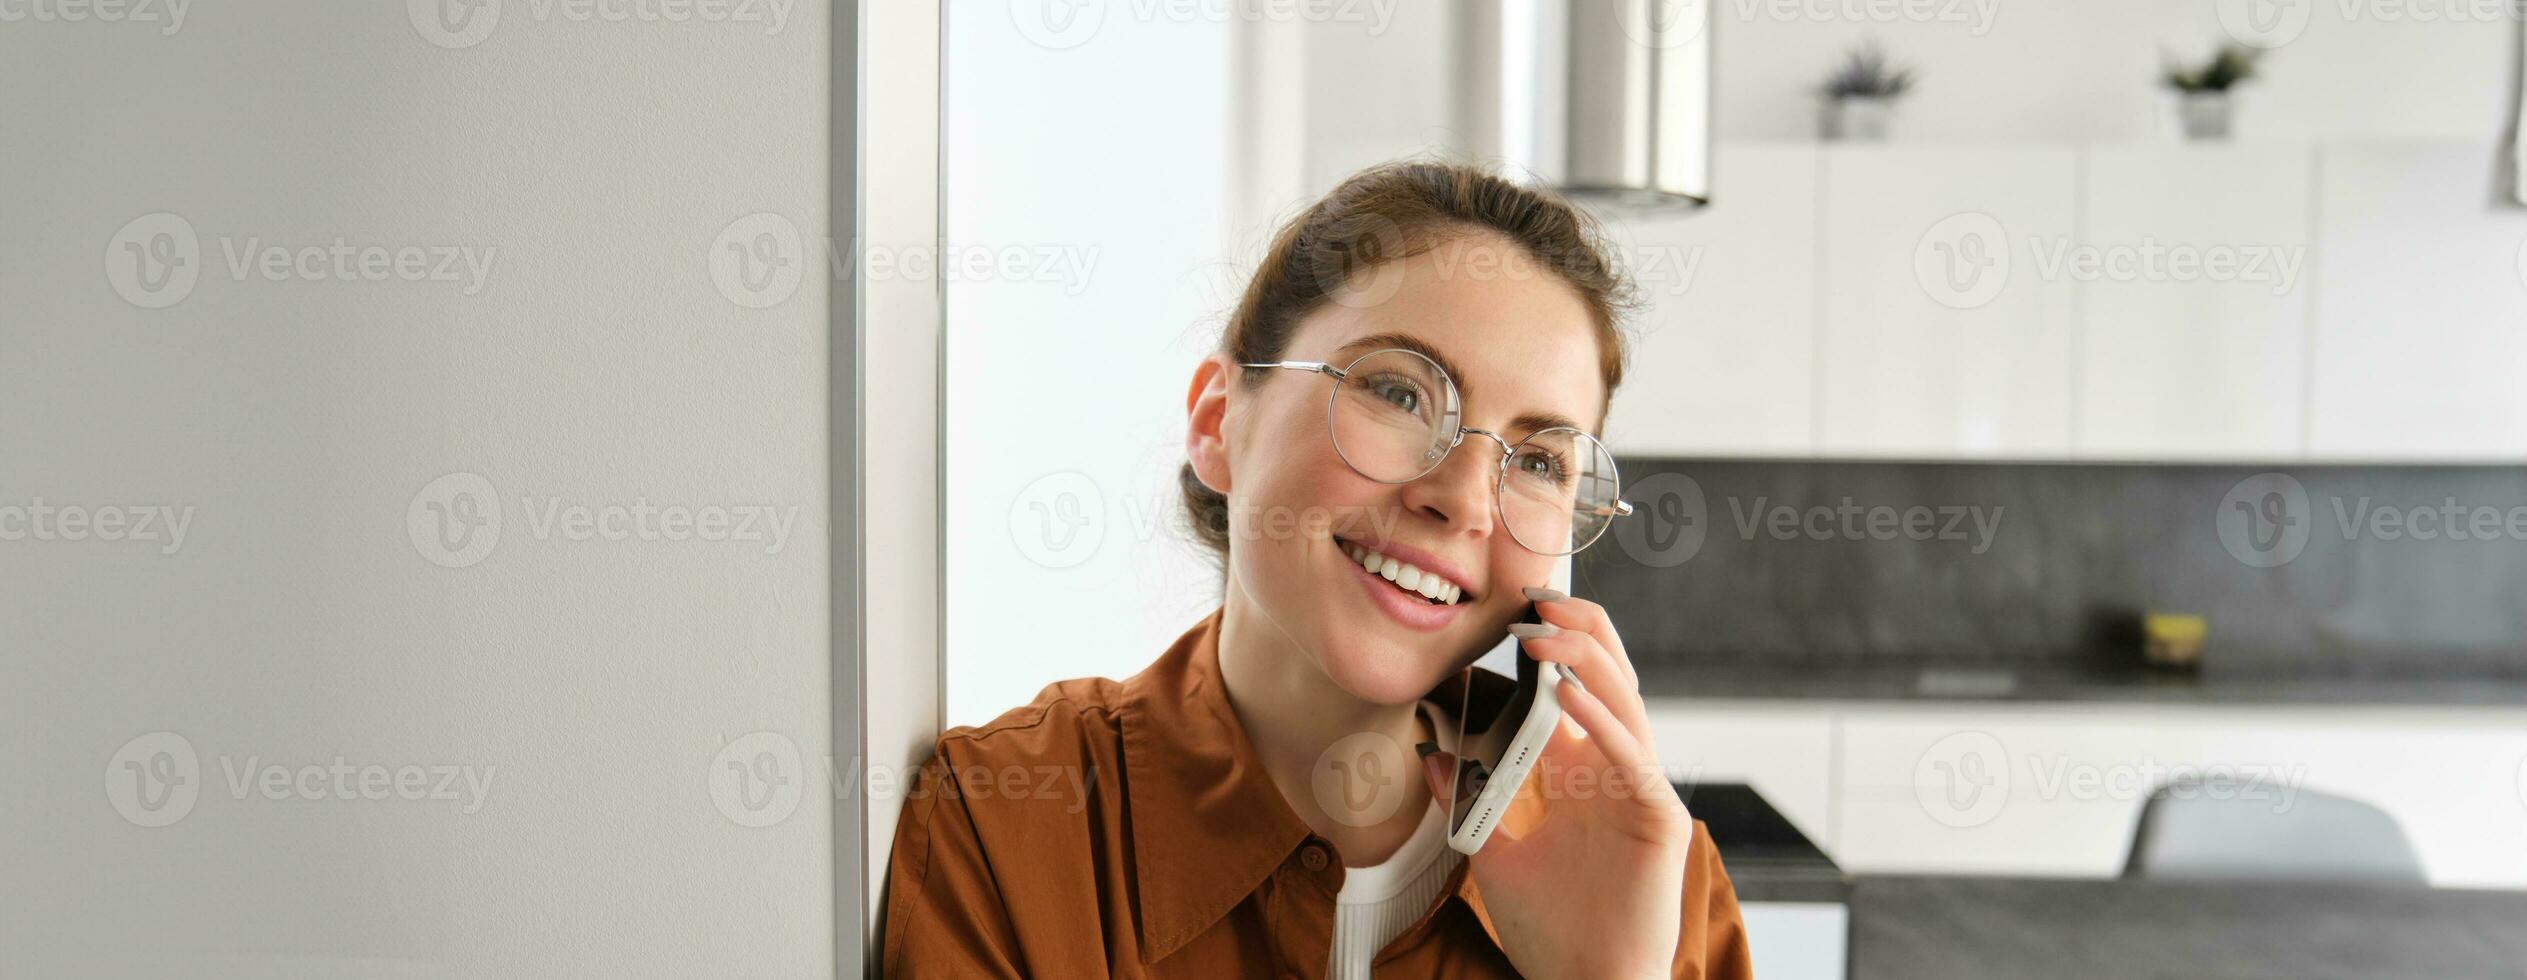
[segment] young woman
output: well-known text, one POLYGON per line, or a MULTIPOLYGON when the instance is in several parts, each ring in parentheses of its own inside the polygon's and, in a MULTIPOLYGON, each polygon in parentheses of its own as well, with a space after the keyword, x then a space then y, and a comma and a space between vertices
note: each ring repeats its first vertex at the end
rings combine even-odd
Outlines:
POLYGON ((1617 515, 1612 459, 1593 438, 1625 367, 1620 322, 1628 289, 1586 218, 1561 200, 1465 166, 1416 162, 1374 167, 1347 180, 1280 231, 1213 353, 1192 372, 1182 487, 1194 529, 1223 565, 1223 604, 1130 680, 1065 680, 988 724, 947 731, 907 792, 886 895, 883 966, 890 977, 1089 977, 1368 976, 1751 977, 1735 896, 1710 842, 1663 777, 1625 646, 1599 605, 1548 588, 1563 557, 1594 542, 1617 515), (1470 860, 1446 847, 1446 795, 1461 671, 1514 630, 1534 657, 1570 668, 1562 724, 1501 828, 1470 860))

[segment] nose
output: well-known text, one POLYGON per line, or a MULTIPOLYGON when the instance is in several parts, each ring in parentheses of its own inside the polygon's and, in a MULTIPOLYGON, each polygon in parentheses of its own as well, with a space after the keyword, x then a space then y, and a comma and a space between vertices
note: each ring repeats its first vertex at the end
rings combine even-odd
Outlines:
POLYGON ((1486 538, 1494 527, 1493 495, 1502 451, 1493 449, 1498 438, 1480 430, 1464 429, 1465 436, 1434 471, 1403 485, 1403 500, 1410 510, 1436 518, 1452 530, 1486 538))

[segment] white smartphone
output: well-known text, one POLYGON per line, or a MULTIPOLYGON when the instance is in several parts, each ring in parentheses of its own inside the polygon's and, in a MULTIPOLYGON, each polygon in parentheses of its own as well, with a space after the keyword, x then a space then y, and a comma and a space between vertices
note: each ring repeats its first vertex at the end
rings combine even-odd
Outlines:
MULTIPOLYGON (((1578 683, 1561 665, 1534 660, 1513 638, 1507 642, 1515 676, 1505 675, 1481 662, 1465 668, 1451 706, 1459 725, 1452 749, 1457 761, 1449 786, 1449 845, 1459 852, 1471 855, 1482 849, 1558 726, 1562 715, 1557 694, 1561 683, 1578 683)), ((1557 566, 1550 586, 1568 593, 1571 559, 1566 555, 1557 566)), ((1523 622, 1539 622, 1531 606, 1523 622)))

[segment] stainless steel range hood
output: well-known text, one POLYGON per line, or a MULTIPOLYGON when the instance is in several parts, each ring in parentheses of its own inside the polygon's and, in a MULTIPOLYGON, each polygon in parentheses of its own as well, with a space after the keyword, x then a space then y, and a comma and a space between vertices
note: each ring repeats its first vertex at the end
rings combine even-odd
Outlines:
POLYGON ((1462 152, 1478 159, 1493 160, 1599 208, 1626 211, 1666 211, 1697 208, 1711 201, 1711 20, 1706 0, 1467 0, 1459 5, 1455 55, 1455 128, 1462 152))

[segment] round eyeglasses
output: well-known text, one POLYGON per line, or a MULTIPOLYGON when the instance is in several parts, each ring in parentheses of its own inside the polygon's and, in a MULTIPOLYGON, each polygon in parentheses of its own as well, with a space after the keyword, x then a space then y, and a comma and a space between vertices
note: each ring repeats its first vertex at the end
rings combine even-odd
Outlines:
POLYGON ((1391 348, 1367 352, 1339 369, 1325 362, 1295 360, 1241 364, 1245 368, 1302 370, 1329 376, 1337 381, 1328 402, 1328 431, 1338 455, 1360 475, 1380 483, 1403 484, 1431 473, 1469 433, 1488 437, 1503 447, 1495 498, 1502 523, 1518 545, 1549 557, 1576 553, 1596 541, 1616 517, 1629 515, 1634 508, 1621 498, 1614 456, 1594 436, 1573 427, 1544 428, 1513 444, 1496 432, 1462 426, 1462 401, 1453 380, 1435 362, 1415 351, 1391 348))

